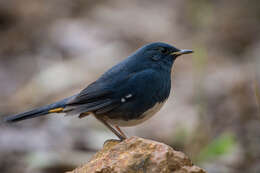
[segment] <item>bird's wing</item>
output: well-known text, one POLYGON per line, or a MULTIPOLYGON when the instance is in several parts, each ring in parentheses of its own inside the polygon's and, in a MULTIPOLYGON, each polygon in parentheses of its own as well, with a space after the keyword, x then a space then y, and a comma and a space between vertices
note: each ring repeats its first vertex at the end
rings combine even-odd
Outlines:
POLYGON ((119 106, 120 106, 120 99, 119 97, 115 97, 115 93, 117 93, 117 87, 121 85, 126 81, 127 81, 130 76, 131 78, 131 74, 127 76, 119 78, 105 78, 107 79, 101 78, 94 82, 84 89, 75 97, 67 103, 66 109, 68 114, 79 114, 89 112, 105 113, 119 106))
POLYGON ((96 81, 91 84, 79 93, 74 99, 67 103, 67 105, 74 106, 72 105, 77 105, 89 103, 92 103, 106 97, 108 95, 112 93, 113 92, 111 88, 106 87, 106 84, 99 82, 96 81))
POLYGON ((136 99, 137 96, 140 102, 144 102, 144 98, 152 100, 153 93, 156 93, 155 89, 160 87, 155 87, 156 83, 156 80, 158 80, 158 75, 154 74, 154 72, 150 70, 145 70, 138 72, 129 74, 116 80, 115 79, 103 81, 104 80, 98 80, 90 85, 79 93, 74 99, 67 103, 68 107, 73 108, 72 113, 75 114, 79 114, 83 113, 92 112, 96 114, 104 114, 126 103, 130 100, 136 99), (147 95, 145 94, 144 90, 149 90, 147 95))

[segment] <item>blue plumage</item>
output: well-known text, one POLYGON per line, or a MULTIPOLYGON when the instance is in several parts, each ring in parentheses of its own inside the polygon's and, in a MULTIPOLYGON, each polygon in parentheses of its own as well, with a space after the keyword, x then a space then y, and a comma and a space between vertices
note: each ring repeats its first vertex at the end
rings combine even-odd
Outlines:
POLYGON ((142 122, 152 115, 156 113, 167 99, 170 93, 171 85, 171 69, 176 58, 183 54, 191 53, 193 51, 187 50, 180 50, 166 43, 156 42, 144 46, 124 60, 107 71, 98 79, 83 90, 80 93, 56 103, 27 112, 13 116, 8 117, 6 120, 12 122, 35 117, 50 113, 56 113, 64 112, 68 114, 77 114, 83 117, 89 114, 94 114, 96 118, 102 122, 121 139, 125 139, 125 136, 117 126, 123 126, 134 125, 142 122), (110 124, 116 125, 118 131, 112 128, 110 124))

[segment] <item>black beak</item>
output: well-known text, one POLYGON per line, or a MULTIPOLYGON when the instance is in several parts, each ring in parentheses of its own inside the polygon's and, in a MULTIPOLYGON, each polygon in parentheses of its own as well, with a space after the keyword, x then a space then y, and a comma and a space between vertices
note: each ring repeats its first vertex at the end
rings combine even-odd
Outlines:
POLYGON ((179 56, 180 55, 193 53, 193 51, 188 49, 183 49, 177 52, 173 52, 172 55, 176 55, 179 56))

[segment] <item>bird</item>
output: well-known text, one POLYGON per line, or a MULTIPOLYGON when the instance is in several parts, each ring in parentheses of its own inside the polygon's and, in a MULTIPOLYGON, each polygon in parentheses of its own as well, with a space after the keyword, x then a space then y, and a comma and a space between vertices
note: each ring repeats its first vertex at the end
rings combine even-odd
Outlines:
POLYGON ((171 73, 174 62, 180 55, 193 53, 193 51, 188 49, 179 49, 167 43, 161 42, 153 42, 143 46, 122 61, 117 64, 103 74, 95 81, 90 84, 78 93, 54 103, 31 110, 26 112, 8 116, 4 118, 4 121, 10 123, 37 117, 54 113, 65 113, 65 115, 76 115, 81 118, 92 115, 114 133, 121 141, 126 139, 127 137, 120 127, 137 125, 145 121, 150 118, 160 110, 167 100, 170 94, 171 86, 171 73))

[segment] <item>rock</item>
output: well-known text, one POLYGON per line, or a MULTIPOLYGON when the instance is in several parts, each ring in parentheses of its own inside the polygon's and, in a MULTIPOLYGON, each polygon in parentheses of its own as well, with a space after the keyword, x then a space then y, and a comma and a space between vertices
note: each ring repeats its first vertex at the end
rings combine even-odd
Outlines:
POLYGON ((131 137, 121 142, 114 140, 110 140, 105 142, 103 149, 93 156, 93 157, 88 163, 81 167, 76 169, 68 173, 172 173, 170 172, 179 173, 207 173, 202 169, 193 165, 189 158, 181 152, 173 150, 172 148, 167 145, 158 142, 137 137, 131 137))

